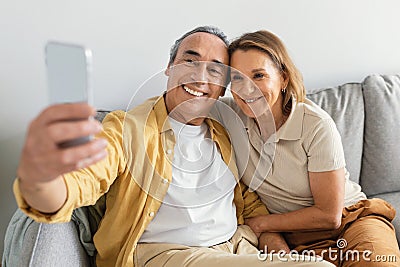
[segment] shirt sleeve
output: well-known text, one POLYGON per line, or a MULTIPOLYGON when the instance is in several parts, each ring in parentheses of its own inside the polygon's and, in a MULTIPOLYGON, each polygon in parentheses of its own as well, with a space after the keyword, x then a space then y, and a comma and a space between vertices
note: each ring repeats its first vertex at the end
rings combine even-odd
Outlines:
POLYGON ((345 161, 341 137, 338 131, 334 122, 331 118, 323 118, 325 119, 320 119, 316 125, 313 129, 305 142, 306 147, 309 147, 306 149, 308 160, 308 171, 313 172, 320 172, 336 170, 345 167, 345 161))
POLYGON ((240 185, 242 189, 242 194, 244 202, 243 218, 245 219, 253 217, 260 215, 265 215, 269 214, 269 213, 266 207, 261 201, 259 197, 256 192, 252 191, 250 191, 248 187, 241 182, 240 181, 240 185))
POLYGON ((124 112, 118 111, 107 115, 103 122, 103 131, 96 137, 106 139, 108 142, 107 150, 108 156, 101 161, 84 169, 62 175, 67 189, 67 198, 63 206, 57 212, 49 214, 41 212, 30 207, 21 194, 19 187, 19 179, 15 180, 13 188, 15 197, 19 208, 25 213, 36 221, 50 223, 70 221, 74 209, 83 206, 94 205, 99 198, 108 191, 111 185, 118 176, 120 171, 124 169, 125 163, 122 145, 122 137, 123 133, 122 129, 124 116, 124 112))

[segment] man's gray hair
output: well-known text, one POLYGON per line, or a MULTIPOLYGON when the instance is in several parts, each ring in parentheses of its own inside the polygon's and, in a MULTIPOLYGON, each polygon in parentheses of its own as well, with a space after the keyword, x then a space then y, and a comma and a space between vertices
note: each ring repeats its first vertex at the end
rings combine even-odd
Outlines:
POLYGON ((176 57, 178 49, 183 40, 187 37, 195 33, 202 32, 211 34, 216 36, 220 38, 226 45, 227 46, 229 46, 229 41, 227 37, 224 32, 223 32, 218 28, 214 26, 200 26, 186 33, 177 40, 175 42, 173 46, 171 47, 170 54, 169 64, 172 64, 176 57))

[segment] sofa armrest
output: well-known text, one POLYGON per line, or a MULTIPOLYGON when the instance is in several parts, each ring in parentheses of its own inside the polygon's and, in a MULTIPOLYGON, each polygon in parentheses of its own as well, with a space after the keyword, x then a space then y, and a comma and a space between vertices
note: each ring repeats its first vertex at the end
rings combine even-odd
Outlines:
POLYGON ((58 224, 50 224, 38 223, 34 221, 19 210, 17 210, 9 224, 7 229, 4 247, 5 248, 2 263, 2 267, 20 266, 39 266, 43 267, 58 266, 74 266, 83 267, 90 266, 90 261, 88 256, 80 243, 78 232, 74 222, 58 224))

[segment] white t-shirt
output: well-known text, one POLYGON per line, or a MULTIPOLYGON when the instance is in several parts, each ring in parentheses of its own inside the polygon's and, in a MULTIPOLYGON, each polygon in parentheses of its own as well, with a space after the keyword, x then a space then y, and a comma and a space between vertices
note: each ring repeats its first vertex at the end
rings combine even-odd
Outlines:
POLYGON ((169 121, 176 137, 176 143, 174 149, 174 156, 172 164, 172 181, 160 208, 140 239, 140 243, 172 243, 193 246, 211 246, 229 240, 235 232, 237 227, 236 210, 233 200, 236 183, 235 178, 223 160, 214 142, 208 137, 209 133, 208 126, 204 123, 199 126, 183 124, 169 117, 169 121))

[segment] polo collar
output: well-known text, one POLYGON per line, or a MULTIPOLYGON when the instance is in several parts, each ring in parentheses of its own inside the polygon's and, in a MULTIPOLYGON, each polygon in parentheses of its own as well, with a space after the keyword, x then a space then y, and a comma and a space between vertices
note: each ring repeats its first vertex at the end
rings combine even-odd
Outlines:
MULTIPOLYGON (((292 108, 288 118, 278 131, 267 140, 266 143, 277 142, 282 139, 283 140, 300 140, 303 127, 304 113, 304 103, 297 103, 296 99, 292 96, 292 108)), ((245 122, 246 120, 245 126, 246 130, 249 134, 251 140, 256 141, 253 138, 260 135, 260 133, 256 123, 254 119, 246 117, 245 122)), ((261 142, 261 136, 259 140, 261 142)))
POLYGON ((305 113, 304 107, 304 103, 297 103, 296 99, 292 96, 292 108, 288 118, 286 121, 277 132, 277 136, 278 142, 280 139, 285 140, 299 140, 301 137, 302 132, 303 128, 304 113, 305 113))

